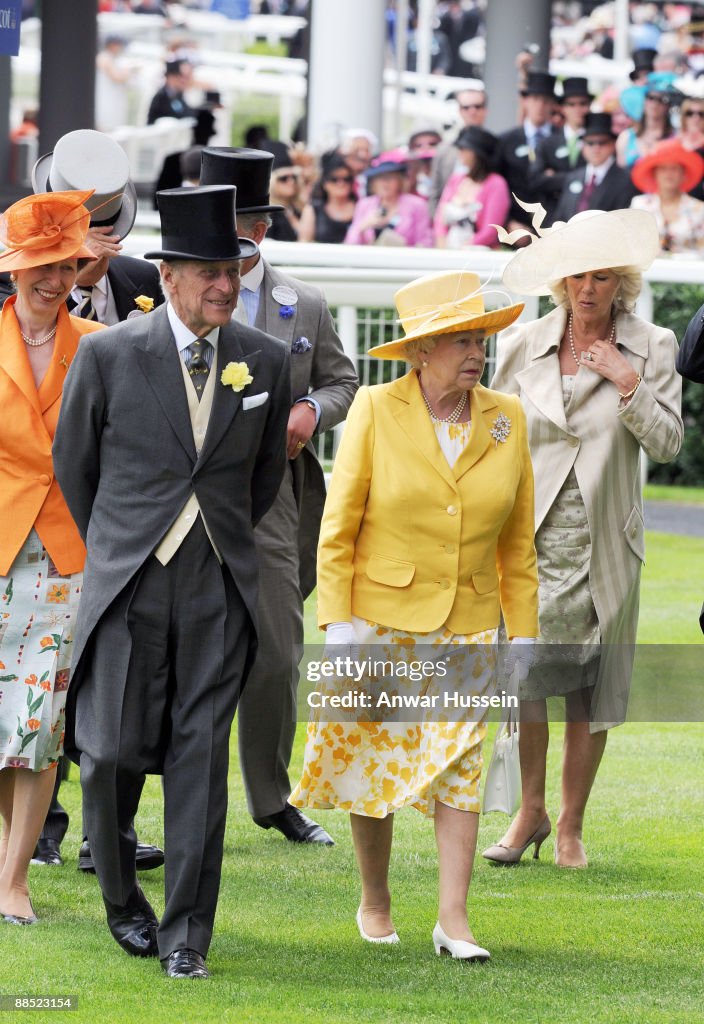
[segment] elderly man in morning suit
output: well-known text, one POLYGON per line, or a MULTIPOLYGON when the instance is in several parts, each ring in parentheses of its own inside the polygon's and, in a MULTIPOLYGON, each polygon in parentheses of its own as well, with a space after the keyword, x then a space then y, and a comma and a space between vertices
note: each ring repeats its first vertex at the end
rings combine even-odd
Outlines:
POLYGON ((226 815, 229 736, 238 698, 256 649, 258 564, 253 529, 276 497, 286 463, 286 424, 290 407, 289 353, 279 341, 230 319, 238 299, 240 262, 257 251, 256 244, 235 236, 235 188, 180 188, 159 193, 163 248, 146 256, 161 260, 161 278, 168 302, 152 313, 101 331, 102 344, 81 346, 68 375, 54 449, 57 479, 87 547, 84 587, 74 641, 74 671, 67 718, 67 751, 80 762, 85 820, 110 931, 124 951, 137 956, 159 956, 169 977, 203 978, 218 896, 226 815), (163 775, 166 908, 160 924, 136 880, 133 819, 147 773, 163 775))
MULTIPOLYGON (((296 692, 303 637, 303 602, 315 585, 315 560, 325 489, 323 474, 310 439, 345 419, 358 385, 355 369, 343 350, 325 300, 317 289, 282 274, 258 254, 243 263, 241 301, 248 323, 284 341, 291 351, 291 406, 288 425, 288 467, 277 500, 256 531, 261 577, 259 609, 260 651, 238 710, 240 761, 250 813, 258 826, 278 829, 289 841, 333 844, 327 832, 287 802, 291 789, 288 772, 296 724, 296 692)), ((259 244, 265 236, 270 220, 269 185, 273 156, 260 150, 207 148, 203 151, 201 182, 205 184, 234 184, 238 187, 237 232, 259 244)))

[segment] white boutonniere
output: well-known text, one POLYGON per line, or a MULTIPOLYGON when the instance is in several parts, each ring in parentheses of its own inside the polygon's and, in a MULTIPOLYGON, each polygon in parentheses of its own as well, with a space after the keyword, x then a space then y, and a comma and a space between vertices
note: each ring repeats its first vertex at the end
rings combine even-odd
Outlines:
POLYGON ((222 371, 221 378, 221 384, 232 387, 233 391, 238 392, 242 390, 246 386, 252 383, 254 379, 250 373, 246 362, 229 362, 222 371))
POLYGON ((505 443, 509 436, 511 428, 511 421, 505 414, 501 413, 494 422, 490 432, 491 436, 495 439, 495 446, 498 447, 499 442, 505 443))

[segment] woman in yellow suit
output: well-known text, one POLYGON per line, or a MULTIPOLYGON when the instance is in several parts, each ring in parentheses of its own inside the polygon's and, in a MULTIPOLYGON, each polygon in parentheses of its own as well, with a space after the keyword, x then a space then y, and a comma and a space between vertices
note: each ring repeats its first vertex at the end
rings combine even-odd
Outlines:
POLYGON ((70 316, 64 303, 75 282, 79 260, 96 258, 84 245, 90 216, 83 203, 92 192, 58 192, 29 196, 10 207, 0 219, 0 239, 7 248, 0 256, 0 270, 11 270, 17 293, 5 301, 0 318, 0 693, 0 813, 3 829, 0 845, 0 914, 6 923, 23 925, 35 923, 27 882, 28 866, 48 809, 63 743, 63 717, 69 676, 71 629, 80 593, 85 549, 53 474, 52 447, 64 381, 82 334, 102 328, 100 324, 70 316))
MULTIPOLYGON (((407 359, 413 367, 407 375, 388 384, 360 389, 351 408, 334 468, 321 529, 318 566, 318 611, 320 627, 327 629, 327 650, 395 655, 408 663, 420 649, 436 665, 425 696, 437 695, 443 661, 461 662, 460 690, 479 699, 493 682, 497 631, 502 609, 510 638, 530 641, 538 632, 536 559, 533 541, 533 481, 523 412, 517 399, 482 387, 486 335, 508 326, 521 314, 522 304, 487 312, 476 274, 449 272, 421 278, 400 290, 395 297, 406 337, 370 350, 373 357, 407 359)), ((434 817, 440 872, 439 914, 433 937, 436 950, 460 959, 487 960, 490 954, 476 943, 469 926, 466 905, 477 835, 482 745, 486 714, 443 714, 440 699, 433 721, 380 724, 369 710, 343 725, 323 715, 309 725, 303 775, 290 800, 295 805, 348 810, 363 891, 357 921, 361 937, 372 942, 399 942, 392 920, 388 876, 394 812, 409 804, 434 817)), ((514 658, 531 648, 512 646, 514 658)))

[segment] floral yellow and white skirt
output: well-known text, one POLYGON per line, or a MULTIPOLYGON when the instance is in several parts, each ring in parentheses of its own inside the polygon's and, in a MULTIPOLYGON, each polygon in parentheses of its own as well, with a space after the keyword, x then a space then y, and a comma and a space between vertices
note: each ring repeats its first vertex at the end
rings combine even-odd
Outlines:
POLYGON ((0 578, 0 768, 23 767, 36 771, 44 770, 55 765, 63 749, 66 694, 69 682, 73 626, 79 602, 82 584, 82 573, 61 577, 33 529, 6 577, 0 578))
POLYGON ((446 693, 478 698, 491 692, 495 681, 497 629, 463 637, 444 628, 425 634, 411 634, 355 618, 354 624, 359 644, 358 661, 392 658, 409 662, 427 662, 430 651, 436 666, 440 661, 453 667, 450 674, 431 673, 420 682, 395 678, 393 691, 438 698, 432 709, 404 713, 405 720, 373 721, 374 711, 343 713, 319 712, 309 721, 302 778, 288 800, 297 807, 334 808, 378 819, 409 805, 426 814, 433 815, 435 800, 462 811, 480 812, 479 788, 482 764, 482 746, 486 731, 486 710, 481 708, 443 712, 446 693))

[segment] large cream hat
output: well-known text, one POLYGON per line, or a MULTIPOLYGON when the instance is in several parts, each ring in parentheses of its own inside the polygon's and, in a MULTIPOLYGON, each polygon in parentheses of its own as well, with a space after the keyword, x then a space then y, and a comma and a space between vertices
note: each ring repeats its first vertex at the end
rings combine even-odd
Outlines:
POLYGON ((557 222, 549 229, 540 228, 546 211, 538 204, 525 204, 518 203, 533 215, 534 236, 529 231, 499 232, 500 241, 513 243, 520 235, 532 237, 532 243, 518 251, 505 268, 502 279, 505 287, 512 292, 525 295, 547 295, 558 282, 572 275, 603 269, 629 267, 642 272, 649 267, 659 252, 659 233, 655 217, 645 210, 627 209, 608 211, 590 210, 579 213, 566 222, 557 222))
POLYGON ((490 334, 507 327, 517 319, 524 307, 523 302, 487 311, 484 304, 484 295, 492 290, 483 289, 477 273, 448 271, 422 277, 402 287, 394 296, 401 324, 405 332, 405 337, 371 348, 368 354, 379 358, 406 359, 405 347, 408 342, 433 336, 480 329, 490 334))

